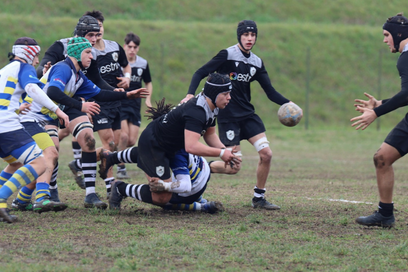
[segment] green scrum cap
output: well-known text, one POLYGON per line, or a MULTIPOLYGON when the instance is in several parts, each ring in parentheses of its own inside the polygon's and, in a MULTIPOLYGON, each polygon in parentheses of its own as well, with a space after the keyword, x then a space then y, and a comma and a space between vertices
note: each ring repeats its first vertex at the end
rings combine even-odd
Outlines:
POLYGON ((67 47, 67 55, 71 57, 73 57, 79 62, 81 62, 81 57, 82 51, 88 48, 92 48, 92 46, 91 44, 86 38, 82 37, 75 37, 70 40, 69 41, 67 47))

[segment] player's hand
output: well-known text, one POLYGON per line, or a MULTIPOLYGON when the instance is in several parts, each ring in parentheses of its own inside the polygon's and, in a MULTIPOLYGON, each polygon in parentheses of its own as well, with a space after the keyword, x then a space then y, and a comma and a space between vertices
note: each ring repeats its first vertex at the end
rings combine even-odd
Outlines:
MULTIPOLYGON (((235 146, 231 148, 226 148, 231 151, 234 156, 234 157, 230 163, 229 163, 231 168, 238 168, 239 170, 242 160, 242 154, 240 150, 235 146)), ((226 168, 227 164, 227 162, 225 165, 226 168)))
POLYGON ((187 102, 189 100, 195 96, 191 94, 187 94, 185 98, 180 101, 180 104, 183 103, 187 102))
POLYGON ((360 104, 354 104, 354 107, 355 105, 357 111, 363 112, 358 109, 362 108, 373 109, 377 107, 381 104, 381 102, 377 100, 371 95, 367 93, 364 93, 364 94, 369 100, 354 99, 356 100, 354 101, 360 104))
POLYGON ((235 154, 238 150, 235 149, 235 147, 231 149, 225 149, 224 153, 221 157, 221 159, 225 162, 225 166, 226 168, 228 164, 241 163, 241 158, 235 155, 234 154, 235 151, 235 154))
POLYGON ((166 191, 164 184, 164 182, 158 178, 151 178, 149 181, 149 185, 151 193, 152 192, 161 192, 166 191))
POLYGON ((19 113, 23 115, 24 115, 30 111, 31 104, 27 103, 22 103, 19 108, 19 113))
POLYGON ((58 108, 55 112, 59 119, 60 124, 66 126, 64 127, 68 127, 69 123, 69 119, 68 115, 65 114, 62 110, 58 108))
POLYGON ((129 88, 130 84, 130 78, 126 77, 116 77, 119 81, 119 83, 117 85, 118 87, 126 89, 129 88))
POLYGON ((141 88, 139 89, 130 91, 126 93, 128 99, 145 98, 149 95, 149 91, 145 88, 141 88))
POLYGON ((125 92, 125 89, 121 88, 116 88, 112 91, 119 92, 125 92))
POLYGON ((357 105, 357 109, 358 111, 364 113, 361 115, 353 118, 349 121, 353 122, 352 127, 358 126, 356 128, 356 130, 357 130, 361 128, 363 130, 367 128, 377 117, 376 113, 371 109, 365 108, 358 106, 357 105))
POLYGON ((47 71, 51 68, 52 64, 51 66, 51 61, 49 61, 44 65, 43 70, 43 75, 45 75, 47 71))
POLYGON ((84 112, 88 114, 88 113, 92 115, 98 114, 100 112, 100 108, 99 104, 98 104, 94 102, 83 102, 82 105, 81 112, 84 112))

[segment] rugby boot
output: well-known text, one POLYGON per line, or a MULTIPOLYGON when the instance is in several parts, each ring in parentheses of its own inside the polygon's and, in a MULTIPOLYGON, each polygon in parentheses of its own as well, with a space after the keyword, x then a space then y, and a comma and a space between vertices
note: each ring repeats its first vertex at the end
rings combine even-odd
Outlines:
POLYGON ((388 217, 383 216, 379 211, 375 211, 372 215, 359 217, 355 220, 358 224, 366 226, 379 226, 385 228, 391 228, 395 226, 395 219, 394 215, 392 215, 388 217))
POLYGON ((84 181, 82 169, 80 169, 77 165, 76 160, 74 160, 70 162, 68 166, 74 175, 75 176, 75 180, 77 184, 81 189, 85 189, 85 181, 84 181))
POLYGON ((111 191, 109 201, 109 209, 114 210, 120 210, 121 208, 121 203, 123 199, 123 197, 119 192, 117 188, 118 185, 124 182, 120 181, 116 181, 111 184, 111 191))
POLYGON ((106 179, 107 178, 107 174, 109 170, 112 166, 113 164, 110 159, 110 155, 114 154, 114 153, 102 148, 99 154, 100 158, 99 171, 98 169, 99 174, 102 179, 106 179))
POLYGON ((207 212, 211 214, 213 214, 217 212, 221 212, 224 211, 224 208, 222 203, 218 201, 211 201, 202 205, 202 211, 207 212))
POLYGON ((264 198, 255 198, 255 196, 252 200, 252 207, 256 209, 256 208, 270 210, 280 210, 280 207, 277 205, 273 204, 269 202, 264 198))
POLYGON ((67 208, 67 205, 63 203, 59 202, 55 202, 51 200, 50 201, 50 196, 47 195, 46 197, 45 195, 41 201, 35 201, 33 205, 33 211, 39 213, 47 212, 51 211, 55 211, 55 212, 59 211, 64 210, 67 208))
POLYGON ((91 193, 85 197, 84 203, 84 207, 87 208, 92 208, 96 207, 98 209, 106 209, 108 205, 100 200, 96 193, 91 193))
POLYGON ((9 209, 5 208, 0 208, 0 217, 2 220, 2 222, 12 223, 16 221, 17 221, 17 217, 13 215, 10 215, 9 213, 9 209))
POLYGON ((19 211, 33 211, 33 205, 31 201, 29 202, 22 203, 16 199, 15 198, 12 202, 11 207, 12 205, 12 210, 19 211))

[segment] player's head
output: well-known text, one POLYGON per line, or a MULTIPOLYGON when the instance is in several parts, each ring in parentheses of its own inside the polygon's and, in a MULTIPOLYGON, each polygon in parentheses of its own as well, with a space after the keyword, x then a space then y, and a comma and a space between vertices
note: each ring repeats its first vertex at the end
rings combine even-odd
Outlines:
POLYGON ((15 42, 12 48, 12 53, 9 53, 10 60, 11 58, 12 60, 15 56, 20 58, 26 61, 28 64, 33 65, 33 61, 37 58, 37 63, 34 64, 38 64, 38 56, 40 52, 41 49, 37 42, 33 39, 28 37, 19 37, 15 42))
POLYGON ((395 16, 391 17, 387 19, 383 26, 383 29, 387 31, 391 34, 394 44, 395 53, 399 51, 400 44, 400 42, 408 38, 408 19, 401 14, 403 13, 399 13, 395 16))
POLYGON ((140 44, 141 41, 139 36, 131 32, 127 34, 124 40, 125 43, 123 47, 127 56, 131 59, 135 59, 136 56, 138 52, 140 44))
POLYGON ((233 91, 232 90, 232 86, 231 81, 228 75, 224 74, 215 73, 211 73, 207 78, 206 82, 203 89, 203 94, 211 100, 215 107, 217 107, 216 101, 219 94, 229 92, 233 91))
POLYGON ((248 33, 251 32, 256 34, 256 36, 255 41, 253 45, 255 45, 256 40, 258 36, 258 32, 256 23, 254 21, 250 20, 243 20, 238 23, 237 30, 237 37, 238 41, 242 48, 244 48, 244 47, 241 42, 241 37, 244 33, 248 33))
POLYGON ((92 32, 99 33, 100 29, 97 19, 94 18, 94 17, 87 15, 83 15, 79 20, 76 26, 74 33, 74 35, 80 37, 84 37, 90 32, 92 32))
POLYGON ((98 40, 103 38, 104 30, 103 24, 105 19, 101 11, 97 10, 93 10, 91 11, 87 11, 84 15, 93 17, 94 18, 98 21, 98 25, 99 25, 100 29, 99 31, 101 35, 97 37, 98 39, 98 40))
MULTIPOLYGON (((92 46, 90 42, 86 39, 82 37, 75 37, 68 41, 67 48, 67 56, 72 57, 77 60, 81 68, 83 68, 82 64, 82 60, 81 56, 83 51, 88 48, 92 48, 92 46)), ((87 64, 85 64, 85 66, 90 66, 87 64)))

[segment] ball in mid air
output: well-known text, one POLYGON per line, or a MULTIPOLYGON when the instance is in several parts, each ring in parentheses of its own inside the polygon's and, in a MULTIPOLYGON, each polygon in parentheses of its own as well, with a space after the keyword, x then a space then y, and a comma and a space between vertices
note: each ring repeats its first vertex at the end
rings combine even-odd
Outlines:
POLYGON ((291 102, 283 104, 279 109, 278 112, 278 117, 280 122, 284 125, 290 127, 297 125, 300 121, 303 115, 302 109, 297 105, 291 102))

